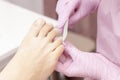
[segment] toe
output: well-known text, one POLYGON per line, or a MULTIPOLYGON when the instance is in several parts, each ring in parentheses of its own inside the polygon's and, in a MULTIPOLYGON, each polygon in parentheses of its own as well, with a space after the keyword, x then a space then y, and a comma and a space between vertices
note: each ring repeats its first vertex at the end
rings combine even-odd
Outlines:
POLYGON ((62 45, 58 46, 53 52, 52 57, 54 54, 54 60, 56 60, 57 61, 60 57, 64 50, 64 46, 62 45))
POLYGON ((47 38, 50 39, 48 40, 52 42, 58 34, 58 30, 56 29, 54 29, 48 33, 47 38))
POLYGON ((28 34, 29 36, 36 37, 41 29, 45 24, 45 21, 43 19, 39 19, 35 21, 32 26, 28 34))
POLYGON ((47 24, 43 26, 39 33, 38 37, 41 38, 45 37, 53 28, 54 27, 50 24, 47 24))
POLYGON ((49 47, 50 51, 54 51, 56 48, 62 44, 62 38, 60 38, 56 39, 53 43, 50 44, 50 49, 49 47))

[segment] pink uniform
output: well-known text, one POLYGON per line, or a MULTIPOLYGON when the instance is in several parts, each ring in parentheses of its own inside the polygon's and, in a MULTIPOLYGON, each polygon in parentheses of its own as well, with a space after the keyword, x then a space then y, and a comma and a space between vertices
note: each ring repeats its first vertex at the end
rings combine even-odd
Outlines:
POLYGON ((57 27, 62 27, 64 24, 67 18, 70 18, 70 24, 74 24, 78 19, 82 19, 83 17, 87 15, 95 9, 97 9, 98 12, 97 17, 98 23, 97 28, 98 26, 97 35, 97 50, 96 54, 92 53, 84 52, 80 51, 74 47, 74 46, 67 43, 65 43, 65 51, 63 55, 67 57, 66 58, 64 62, 59 61, 58 65, 56 70, 68 76, 77 77, 89 77, 93 79, 102 80, 120 80, 120 0, 59 0, 58 4, 57 5, 57 12, 59 17, 58 24, 59 26, 57 27), (77 12, 73 12, 77 7, 78 11, 77 12), (88 5, 85 3, 89 2, 89 4, 88 5), (67 13, 64 11, 67 10, 67 13), (63 6, 63 4, 65 5, 67 6, 63 6), (73 7, 70 7, 71 6, 73 7))
POLYGON ((102 0, 100 3, 99 7, 98 8, 98 28, 97 43, 97 51, 99 52, 108 59, 112 62, 116 64, 116 65, 120 67, 120 0, 102 0))

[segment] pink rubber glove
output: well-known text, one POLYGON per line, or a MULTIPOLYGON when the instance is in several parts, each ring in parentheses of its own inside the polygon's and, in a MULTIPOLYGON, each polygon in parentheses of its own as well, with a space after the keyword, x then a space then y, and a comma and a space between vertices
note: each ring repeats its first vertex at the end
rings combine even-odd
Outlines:
POLYGON ((66 43, 68 44, 65 44, 65 49, 64 56, 61 57, 62 60, 64 57, 64 61, 59 61, 57 67, 57 71, 58 71, 70 77, 89 77, 93 79, 104 80, 120 80, 120 69, 115 65, 109 61, 103 56, 100 54, 96 53, 96 54, 84 52, 80 51, 76 48, 70 44, 66 43))
POLYGON ((90 11, 94 11, 97 7, 100 1, 101 0, 58 0, 56 11, 58 15, 58 26, 59 28, 63 27, 63 26, 68 18, 69 20, 70 18, 70 24, 74 24, 76 22, 80 19, 89 14, 90 11))

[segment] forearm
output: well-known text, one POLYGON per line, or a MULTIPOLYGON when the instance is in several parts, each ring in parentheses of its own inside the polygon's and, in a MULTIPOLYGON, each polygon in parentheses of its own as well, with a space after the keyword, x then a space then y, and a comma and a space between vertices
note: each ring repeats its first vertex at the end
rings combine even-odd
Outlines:
POLYGON ((103 56, 101 54, 95 53, 91 54, 93 53, 87 53, 86 55, 86 52, 83 52, 86 56, 87 54, 86 59, 87 59, 86 62, 86 66, 90 67, 89 68, 88 74, 91 74, 89 76, 95 79, 102 80, 120 80, 120 68, 111 62, 103 56))
POLYGON ((102 80, 120 80, 120 68, 118 66, 107 60, 106 61, 103 68, 103 72, 101 73, 103 73, 101 79, 102 80))

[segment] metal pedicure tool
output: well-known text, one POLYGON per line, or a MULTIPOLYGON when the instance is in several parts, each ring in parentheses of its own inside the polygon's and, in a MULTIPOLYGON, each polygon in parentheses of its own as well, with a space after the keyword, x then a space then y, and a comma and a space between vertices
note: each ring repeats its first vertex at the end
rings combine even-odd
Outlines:
POLYGON ((68 26, 69 20, 67 20, 64 26, 63 35, 63 40, 64 42, 67 37, 68 31, 68 26))

